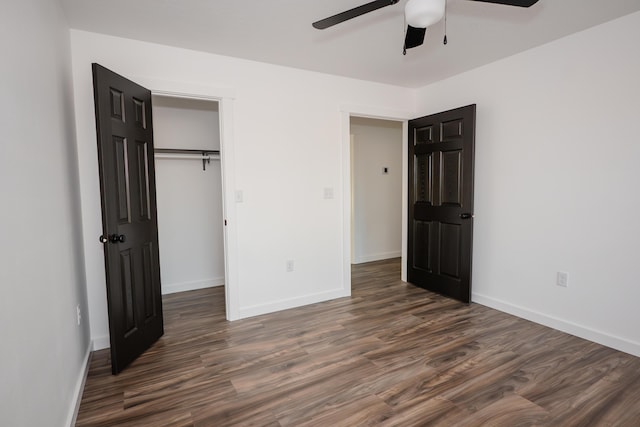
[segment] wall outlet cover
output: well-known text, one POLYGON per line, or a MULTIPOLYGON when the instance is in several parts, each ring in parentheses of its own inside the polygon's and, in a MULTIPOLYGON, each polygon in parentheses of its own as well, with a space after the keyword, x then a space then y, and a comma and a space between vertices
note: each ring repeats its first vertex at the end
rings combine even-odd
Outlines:
POLYGON ((557 286, 564 287, 568 287, 568 273, 566 272, 558 272, 557 275, 557 283, 556 281, 557 286))

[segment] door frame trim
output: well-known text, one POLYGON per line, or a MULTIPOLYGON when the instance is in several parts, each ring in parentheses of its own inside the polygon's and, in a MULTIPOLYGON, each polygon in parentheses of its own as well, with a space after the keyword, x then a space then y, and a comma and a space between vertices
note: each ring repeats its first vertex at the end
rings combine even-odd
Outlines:
POLYGON ((235 90, 228 88, 219 88, 192 84, 187 82, 168 81, 133 75, 130 79, 150 89, 152 96, 157 96, 214 101, 218 102, 219 108, 220 140, 220 153, 222 188, 222 199, 223 217, 227 224, 224 229, 225 301, 226 319, 230 321, 239 319, 239 298, 237 232, 236 224, 235 187, 235 160, 233 124, 235 90))
POLYGON ((408 175, 408 137, 407 133, 409 120, 416 116, 414 112, 355 105, 342 105, 340 109, 341 125, 341 151, 343 208, 342 245, 342 273, 344 290, 347 295, 351 295, 351 264, 352 260, 351 251, 351 200, 352 196, 351 189, 351 144, 350 121, 351 116, 402 122, 402 217, 401 280, 406 281, 407 277, 406 261, 407 257, 407 249, 408 175))

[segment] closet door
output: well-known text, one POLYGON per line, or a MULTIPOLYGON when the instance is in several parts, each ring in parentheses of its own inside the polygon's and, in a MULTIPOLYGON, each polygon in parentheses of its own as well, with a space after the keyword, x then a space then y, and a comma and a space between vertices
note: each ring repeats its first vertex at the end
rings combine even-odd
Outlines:
POLYGON ((163 335, 163 321, 160 279, 153 146, 151 103, 151 92, 97 64, 93 64, 94 92, 97 132, 103 227, 103 234, 100 239, 104 246, 112 371, 115 375, 134 360, 163 335))

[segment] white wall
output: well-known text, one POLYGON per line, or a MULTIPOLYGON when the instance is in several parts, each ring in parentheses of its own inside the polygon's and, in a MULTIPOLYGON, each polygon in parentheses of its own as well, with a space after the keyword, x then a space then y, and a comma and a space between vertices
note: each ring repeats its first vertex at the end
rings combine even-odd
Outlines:
POLYGON ((640 115, 640 56, 637 49, 640 36, 640 12, 622 18, 424 88, 419 91, 419 112, 424 115, 477 102, 475 219, 473 277, 473 300, 639 355, 640 347, 639 310, 640 290, 637 266, 640 259, 640 222, 635 218, 640 210, 640 149, 638 123, 640 115), (555 284, 557 271, 569 272, 569 287, 564 289, 555 284))
POLYGON ((356 117, 352 117, 350 129, 353 136, 352 155, 352 215, 353 221, 352 260, 354 264, 398 257, 401 257, 402 234, 402 162, 403 158, 402 141, 402 122, 356 117), (383 167, 388 168, 388 174, 383 173, 383 167))
MULTIPOLYGON (((155 157, 155 163, 161 281, 163 294, 224 285, 224 253, 221 172, 220 160, 211 160, 203 171, 202 161, 155 157)), ((220 150, 220 137, 218 103, 213 101, 153 96, 153 115, 154 143, 156 148, 206 149, 220 150)))
POLYGON ((69 32, 58 2, 46 0, 24 0, 3 3, 0 14, 0 50, 2 54, 0 125, 2 132, 0 148, 0 178, 2 243, 0 250, 0 426, 64 426, 70 424, 82 381, 89 348, 87 305, 85 288, 76 150, 73 117, 69 32), (80 327, 75 323, 78 304, 84 316, 80 327))
POLYGON ((99 190, 90 64, 95 61, 133 80, 171 82, 167 85, 222 89, 234 94, 232 130, 224 129, 233 135, 232 141, 225 141, 234 151, 233 178, 236 190, 242 191, 243 202, 235 204, 228 219, 237 231, 232 246, 237 247, 237 312, 231 315, 243 317, 346 295, 351 291, 344 281, 344 251, 342 140, 342 107, 346 105, 382 110, 414 110, 414 92, 408 89, 349 79, 102 35, 71 30, 76 113, 89 303, 91 308, 91 332, 99 347, 108 345, 108 329, 102 248, 93 241, 101 232, 99 190), (334 199, 324 199, 324 188, 333 188, 334 199), (286 260, 294 260, 294 272, 286 273, 286 260))

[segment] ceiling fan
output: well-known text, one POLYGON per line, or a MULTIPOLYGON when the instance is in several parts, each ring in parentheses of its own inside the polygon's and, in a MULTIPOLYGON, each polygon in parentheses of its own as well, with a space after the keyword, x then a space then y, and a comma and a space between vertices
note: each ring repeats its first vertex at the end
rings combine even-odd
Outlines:
MULTIPOLYGON (((445 13, 446 4, 446 0, 408 0, 405 6, 405 20, 407 27, 405 34, 404 49, 405 54, 407 49, 419 46, 423 44, 427 28, 441 20, 445 13)), ((324 29, 387 6, 395 5, 400 0, 376 0, 318 21, 312 24, 315 29, 324 29)), ((477 1, 522 7, 529 7, 535 4, 539 0, 472 0, 477 1)))

